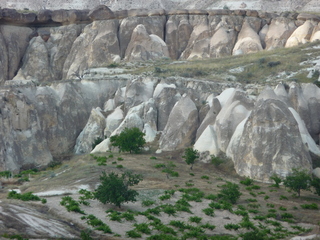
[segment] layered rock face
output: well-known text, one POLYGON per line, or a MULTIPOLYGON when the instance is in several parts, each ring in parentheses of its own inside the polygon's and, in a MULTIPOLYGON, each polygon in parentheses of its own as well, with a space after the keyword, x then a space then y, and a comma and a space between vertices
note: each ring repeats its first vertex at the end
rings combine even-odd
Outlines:
POLYGON ((133 10, 112 12, 107 6, 100 6, 90 11, 86 10, 43 10, 36 14, 32 13, 24 14, 11 9, 0 9, 0 48, 1 52, 0 81, 9 80, 28 80, 42 82, 65 79, 82 79, 85 72, 91 68, 104 67, 112 63, 123 61, 146 61, 167 58, 184 60, 214 58, 232 55, 246 54, 264 50, 269 50, 280 47, 290 47, 320 39, 319 27, 320 17, 309 14, 273 14, 251 10, 206 10, 178 10, 170 11, 158 10, 154 11, 146 10, 133 10))

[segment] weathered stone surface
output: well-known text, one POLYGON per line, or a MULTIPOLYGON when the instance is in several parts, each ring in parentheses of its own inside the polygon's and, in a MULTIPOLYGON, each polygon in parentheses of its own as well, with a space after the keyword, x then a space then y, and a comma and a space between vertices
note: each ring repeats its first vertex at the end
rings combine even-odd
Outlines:
POLYGON ((265 38, 266 48, 264 49, 268 50, 272 50, 272 49, 285 46, 285 44, 287 40, 294 31, 296 28, 294 21, 286 18, 280 17, 279 17, 272 20, 265 38))
POLYGON ((91 24, 87 25, 84 29, 82 34, 74 41, 72 47, 68 56, 66 59, 63 70, 63 79, 69 79, 82 78, 85 69, 104 66, 111 63, 120 61, 120 52, 118 38, 117 33, 119 24, 117 20, 105 20, 103 21, 95 21, 91 24))
POLYGON ((313 30, 312 35, 310 39, 310 42, 314 42, 315 41, 320 40, 320 28, 319 24, 315 26, 313 30))
POLYGON ((111 114, 108 115, 106 119, 106 126, 104 130, 104 136, 106 137, 110 137, 111 133, 118 128, 122 121, 124 117, 124 113, 120 106, 115 109, 114 110, 111 114))
POLYGON ((137 25, 141 24, 145 26, 149 35, 152 34, 156 35, 162 39, 164 39, 164 28, 166 21, 166 17, 164 16, 154 16, 150 17, 129 17, 122 20, 120 25, 118 34, 119 36, 119 41, 121 54, 120 55, 123 59, 128 45, 131 39, 133 31, 136 27, 137 25))
POLYGON ((320 167, 316 168, 312 171, 313 175, 317 177, 318 178, 320 178, 320 168, 318 168, 320 167))
POLYGON ((238 140, 237 144, 233 143, 233 159, 237 173, 242 176, 247 176, 254 179, 258 179, 262 181, 269 181, 269 177, 274 173, 284 177, 290 172, 292 168, 302 168, 311 169, 311 159, 307 149, 300 137, 300 133, 295 119, 292 114, 284 103, 278 100, 271 99, 263 100, 257 102, 253 110, 245 123, 242 136, 238 140))
POLYGON ((214 155, 217 156, 220 152, 220 150, 217 141, 217 136, 213 126, 212 125, 208 125, 204 131, 202 133, 194 145, 194 149, 198 150, 200 152, 209 152, 210 155, 214 155))
POLYGON ((285 45, 285 47, 291 47, 306 43, 310 41, 312 34, 314 26, 311 22, 311 21, 307 20, 303 25, 298 27, 291 35, 288 39, 285 45))
POLYGON ((208 22, 208 16, 204 15, 191 15, 193 16, 189 16, 189 23, 193 26, 193 30, 190 36, 188 43, 185 50, 181 53, 180 59, 184 59, 205 58, 209 58, 209 54, 210 42, 209 38, 211 37, 210 32, 210 28, 208 22))
POLYGON ((34 38, 30 42, 23 60, 23 65, 19 70, 17 74, 12 80, 31 80, 29 79, 40 81, 48 81, 52 80, 52 75, 50 71, 50 62, 48 49, 46 46, 46 42, 39 36, 34 38), (41 71, 38 70, 41 69, 41 71))
POLYGON ((46 10, 40 10, 37 14, 37 21, 40 22, 46 22, 52 19, 51 18, 52 11, 50 10, 44 9, 46 10))
POLYGON ((226 152, 228 146, 231 138, 235 130, 239 123, 249 115, 251 110, 253 107, 253 102, 243 91, 237 90, 232 93, 232 94, 223 106, 219 112, 216 117, 215 126, 215 130, 217 135, 218 141, 218 145, 222 152, 226 152))
POLYGON ((163 58, 169 58, 169 54, 168 49, 165 42, 158 36, 153 34, 149 35, 144 25, 140 24, 133 30, 132 36, 125 53, 125 60, 130 61, 138 61, 155 60, 163 58))
POLYGON ((212 105, 206 116, 202 122, 197 130, 196 139, 198 140, 199 138, 202 134, 205 129, 207 129, 208 125, 214 125, 216 118, 219 113, 221 109, 221 105, 218 99, 216 98, 214 98, 212 102, 212 105))
POLYGON ((8 68, 9 60, 8 53, 5 40, 0 30, 0 53, 1 51, 0 58, 0 82, 8 79, 8 68))
POLYGON ((160 83, 156 86, 153 97, 155 100, 158 111, 158 120, 157 122, 158 130, 161 131, 164 129, 167 124, 168 119, 171 111, 174 106, 176 103, 181 97, 180 93, 179 93, 174 84, 170 84, 160 83))
MULTIPOLYGON (((15 75, 18 70, 20 62, 25 53, 26 50, 29 42, 29 35, 33 32, 31 28, 25 27, 14 26, 6 25, 1 25, 0 30, 6 43, 8 58, 8 70, 8 74, 7 79, 12 79, 15 75)), ((1 51, 3 55, 4 54, 6 53, 1 51)))
POLYGON ((95 21, 98 20, 104 20, 113 19, 115 18, 115 14, 112 12, 110 8, 109 8, 105 5, 99 5, 90 11, 88 15, 89 18, 95 21))
POLYGON ((238 36, 238 39, 233 49, 233 55, 245 54, 257 52, 262 50, 262 47, 259 35, 255 31, 247 22, 244 22, 241 30, 238 36))
POLYGON ((39 115, 33 103, 31 103, 27 97, 14 91, 3 91, 1 94, 1 103, 0 124, 1 128, 0 133, 1 136, 0 141, 0 154, 1 158, 0 163, 0 171, 9 170, 14 172, 18 172, 22 168, 39 167, 44 166, 52 160, 52 156, 47 146, 47 142, 45 134, 41 129, 39 115))
POLYGON ((198 126, 198 110, 193 102, 188 96, 184 95, 177 103, 173 108, 169 116, 167 124, 163 131, 163 133, 160 138, 159 142, 159 146, 161 150, 168 151, 184 148, 188 146, 195 140, 196 130, 198 126))
POLYGON ((190 24, 188 20, 188 16, 186 15, 173 15, 168 17, 168 19, 166 23, 166 43, 168 47, 170 58, 175 60, 179 58, 181 54, 185 49, 188 43, 188 41, 192 32, 193 27, 190 24))
POLYGON ((312 14, 304 13, 300 13, 297 17, 298 20, 306 21, 309 20, 313 20, 319 22, 320 22, 320 17, 316 15, 312 14))
MULTIPOLYGON (((88 14, 88 10, 81 10, 83 11, 77 10, 70 10, 58 9, 60 10, 55 10, 50 13, 50 14, 52 21, 60 23, 69 23, 67 24, 74 23, 84 21, 88 21, 89 19, 87 15, 88 14)), ((46 18, 48 18, 48 16, 44 16, 44 20, 46 18)))
POLYGON ((106 125, 106 121, 105 117, 102 113, 101 109, 97 108, 92 110, 88 121, 85 127, 77 138, 76 143, 74 150, 75 154, 81 154, 89 152, 92 150, 92 145, 96 139, 100 138, 103 139, 104 137, 104 130, 106 125))

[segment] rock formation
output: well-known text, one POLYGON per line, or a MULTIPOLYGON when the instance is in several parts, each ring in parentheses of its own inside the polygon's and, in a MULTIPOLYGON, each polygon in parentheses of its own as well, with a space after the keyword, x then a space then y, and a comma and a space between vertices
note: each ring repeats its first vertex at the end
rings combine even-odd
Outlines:
POLYGON ((143 10, 111 11, 107 6, 101 5, 90 11, 86 10, 43 10, 37 13, 20 13, 12 9, 1 9, 0 30, 1 69, 0 74, 0 81, 11 80, 30 80, 38 82, 47 82, 64 79, 82 79, 85 72, 93 68, 102 67, 122 61, 137 61, 155 60, 163 58, 180 59, 196 59, 213 58, 231 55, 243 54, 287 46, 288 47, 319 39, 319 25, 320 17, 310 14, 272 14, 250 10, 179 10, 167 11, 161 10, 153 11, 143 10))

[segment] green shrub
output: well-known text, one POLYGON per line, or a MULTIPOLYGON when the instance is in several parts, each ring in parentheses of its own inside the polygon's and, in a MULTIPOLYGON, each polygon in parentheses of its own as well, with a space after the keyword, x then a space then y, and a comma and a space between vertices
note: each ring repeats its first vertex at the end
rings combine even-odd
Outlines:
POLYGON ((179 240, 179 239, 171 235, 164 234, 162 233, 163 234, 158 234, 150 236, 151 237, 146 238, 146 240, 179 240))
POLYGON ((240 226, 237 224, 230 224, 232 223, 224 225, 224 228, 228 230, 236 230, 240 229, 240 226))
POLYGON ((202 219, 201 217, 193 216, 191 217, 189 217, 189 221, 192 222, 196 223, 200 223, 202 219))
POLYGON ((146 200, 142 201, 142 206, 147 207, 152 205, 155 204, 155 201, 151 200, 146 200))
POLYGON ((253 208, 259 208, 260 206, 260 204, 257 204, 252 203, 248 204, 248 207, 253 208))
POLYGON ((168 194, 163 194, 165 195, 162 195, 158 198, 162 201, 165 200, 170 199, 172 195, 168 194))
POLYGON ((177 235, 176 231, 174 229, 163 224, 159 224, 155 226, 155 229, 164 234, 170 234, 175 236, 176 235, 177 235))
POLYGON ((270 208, 274 208, 275 207, 274 204, 268 203, 265 205, 270 208))
POLYGON ((116 168, 123 168, 123 165, 117 165, 116 168))
POLYGON ((153 167, 158 168, 164 168, 165 166, 165 164, 157 164, 153 167))
POLYGON ((206 196, 205 195, 205 199, 211 200, 215 200, 219 197, 218 196, 214 194, 210 194, 206 196))
POLYGON ((249 213, 253 213, 256 214, 260 212, 256 209, 248 209, 248 210, 249 213))
POLYGON ((155 160, 158 159, 154 156, 151 156, 150 158, 151 160, 155 160))
POLYGON ((146 234, 151 234, 151 230, 148 225, 147 223, 141 223, 139 224, 134 224, 135 228, 136 231, 146 234))
POLYGON ((12 173, 9 171, 3 171, 1 172, 0 173, 0 177, 8 178, 12 177, 12 173))
POLYGON ((204 175, 200 177, 202 178, 200 179, 204 179, 208 180, 210 178, 208 176, 204 175))
POLYGON ((264 200, 266 200, 270 198, 267 194, 264 198, 264 200))
POLYGON ((240 183, 244 185, 249 186, 253 184, 253 180, 248 177, 244 178, 246 179, 240 181, 240 183))
POLYGON ((214 210, 211 208, 206 208, 204 209, 201 210, 207 215, 210 216, 214 216, 214 210))
POLYGON ((279 188, 280 186, 280 182, 281 184, 282 180, 278 175, 274 173, 274 174, 269 178, 275 182, 272 186, 275 187, 279 188))
POLYGON ((248 198, 250 199, 246 199, 246 201, 251 202, 257 202, 257 199, 248 198))
POLYGON ((46 204, 47 202, 48 201, 44 198, 42 199, 41 200, 42 204, 46 204))
POLYGON ((95 230, 101 231, 105 233, 112 233, 112 232, 109 226, 101 221, 101 220, 95 217, 95 216, 91 214, 87 216, 83 216, 82 219, 86 219, 87 220, 87 224, 93 226, 95 230))
POLYGON ((283 211, 287 211, 287 208, 286 208, 282 206, 281 207, 280 205, 279 210, 283 211))
POLYGON ((134 230, 130 230, 126 232, 127 237, 132 238, 141 238, 142 236, 140 233, 134 230))
POLYGON ((316 203, 312 203, 310 204, 305 204, 299 205, 302 207, 300 208, 307 209, 311 209, 318 210, 319 209, 317 204, 316 203))
POLYGON ((213 155, 211 155, 211 163, 216 167, 217 167, 225 162, 224 161, 224 160, 218 157, 216 157, 213 155))
POLYGON ((204 228, 211 230, 214 230, 216 226, 215 226, 211 224, 208 223, 204 224, 199 227, 204 228))
POLYGON ((110 211, 109 216, 110 220, 113 221, 121 222, 121 213, 116 211, 110 211))
POLYGON ((281 213, 281 218, 284 219, 293 218, 293 215, 289 213, 283 213, 282 215, 281 213))
POLYGON ((220 196, 223 200, 228 201, 233 204, 235 204, 240 197, 241 196, 241 192, 239 191, 239 187, 237 184, 229 182, 226 182, 226 184, 222 185, 219 193, 219 198, 220 196))
POLYGON ((121 215, 121 218, 123 218, 127 221, 134 221, 135 219, 135 214, 129 211, 125 211, 127 212, 123 212, 121 215))
POLYGON ((73 212, 77 212, 83 214, 85 214, 84 211, 82 211, 79 205, 80 205, 80 203, 72 198, 73 197, 67 196, 63 197, 62 196, 62 201, 60 201, 60 205, 65 206, 68 212, 73 211, 73 212))
POLYGON ((255 228, 254 224, 250 221, 248 216, 244 216, 240 223, 239 224, 242 228, 251 229, 255 229, 255 228))
POLYGON ((6 198, 11 199, 16 199, 24 201, 41 201, 41 198, 37 196, 32 194, 32 192, 28 192, 23 194, 17 193, 17 192, 13 190, 8 193, 8 197, 6 198))
POLYGON ((166 213, 170 216, 175 214, 176 212, 176 210, 174 206, 169 204, 164 204, 166 205, 161 205, 161 207, 164 213, 166 213))
POLYGON ((186 224, 184 222, 175 220, 171 220, 169 224, 170 225, 174 227, 179 228, 179 231, 185 231, 183 230, 187 229, 186 224))
POLYGON ((121 157, 118 157, 117 159, 118 161, 122 161, 125 160, 121 157))
POLYGON ((288 200, 288 198, 286 196, 282 195, 281 195, 279 199, 282 200, 288 200))

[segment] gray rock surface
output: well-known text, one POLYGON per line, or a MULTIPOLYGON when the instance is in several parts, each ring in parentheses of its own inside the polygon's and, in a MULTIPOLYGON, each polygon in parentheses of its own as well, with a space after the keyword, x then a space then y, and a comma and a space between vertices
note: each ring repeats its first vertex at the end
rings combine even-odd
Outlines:
POLYGON ((244 126, 243 133, 238 142, 233 147, 233 160, 235 164, 235 168, 238 174, 263 181, 269 181, 270 174, 275 173, 281 176, 285 176, 290 172, 292 168, 302 167, 308 170, 311 170, 311 159, 307 148, 298 136, 300 135, 296 120, 288 109, 285 103, 278 100, 269 99, 265 101, 261 100, 256 103, 254 108, 244 126))
POLYGON ((172 110, 169 116, 168 121, 164 129, 159 141, 159 145, 161 149, 165 151, 169 151, 178 149, 182 149, 186 147, 191 145, 195 138, 199 120, 198 119, 198 111, 193 101, 188 96, 184 95, 175 105, 172 110))

